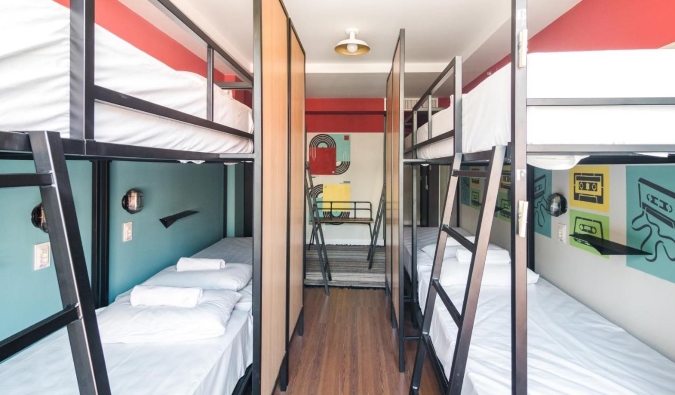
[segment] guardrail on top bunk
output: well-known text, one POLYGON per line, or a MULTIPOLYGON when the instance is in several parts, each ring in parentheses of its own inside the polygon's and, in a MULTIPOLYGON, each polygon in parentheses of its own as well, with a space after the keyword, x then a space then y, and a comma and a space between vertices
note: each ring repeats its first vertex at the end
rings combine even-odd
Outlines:
POLYGON ((412 145, 404 150, 404 155, 412 152, 413 158, 403 158, 403 162, 407 164, 418 164, 437 163, 442 164, 448 162, 442 158, 431 160, 421 160, 417 159, 417 150, 425 146, 450 138, 454 138, 455 152, 449 152, 448 158, 452 157, 459 147, 461 151, 462 143, 462 56, 455 56, 413 107, 412 112, 413 127, 412 128, 412 145), (434 137, 432 133, 432 123, 433 109, 431 104, 433 96, 452 76, 453 80, 454 97, 453 112, 453 129, 442 133, 434 137), (417 144, 417 133, 418 125, 417 114, 424 103, 428 103, 428 118, 427 125, 428 139, 417 144))
MULTIPOLYGON (((95 141, 94 118, 94 102, 98 101, 192 125, 243 138, 253 140, 253 134, 220 124, 213 121, 215 54, 219 54, 241 81, 231 84, 217 84, 223 89, 252 89, 253 76, 231 56, 182 12, 169 0, 150 0, 156 6, 181 27, 194 35, 202 42, 206 44, 207 56, 207 91, 205 97, 207 110, 205 119, 95 85, 95 0, 70 0, 70 134, 72 140, 95 141)), ((103 156, 120 147, 114 143, 94 150, 95 154, 103 156)), ((145 148, 139 147, 126 152, 135 156, 142 154, 145 148)), ((235 154, 226 156, 235 159, 235 154)))

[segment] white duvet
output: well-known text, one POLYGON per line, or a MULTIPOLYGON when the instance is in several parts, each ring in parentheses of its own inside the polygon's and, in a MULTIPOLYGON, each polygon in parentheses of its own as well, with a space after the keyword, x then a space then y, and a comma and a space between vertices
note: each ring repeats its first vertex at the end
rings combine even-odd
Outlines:
MULTIPOLYGON (((675 364, 543 279, 527 287, 528 295, 528 393, 532 395, 566 394, 583 395, 670 395, 675 387, 675 364)), ((482 287, 478 307, 463 390, 463 395, 507 395, 511 393, 510 287, 482 287)), ((457 326, 438 298, 430 330, 430 335, 447 377, 450 371, 457 332, 457 326)), ((420 304, 423 310, 428 290, 430 268, 420 268, 420 304)), ((443 287, 457 307, 463 304, 464 286, 443 287)))
POLYGON ((239 293, 228 290, 204 290, 198 304, 194 307, 158 306, 132 306, 130 302, 131 296, 127 294, 117 299, 97 316, 101 338, 102 343, 170 343, 185 342, 206 339, 222 336, 225 332, 228 321, 235 305, 241 297, 239 293))

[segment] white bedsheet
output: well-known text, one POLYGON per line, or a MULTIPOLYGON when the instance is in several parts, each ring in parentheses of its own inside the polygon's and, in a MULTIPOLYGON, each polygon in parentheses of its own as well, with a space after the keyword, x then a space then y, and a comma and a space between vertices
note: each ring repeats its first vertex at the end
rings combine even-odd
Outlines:
MULTIPOLYGON (((528 286, 528 393, 533 395, 542 394, 640 394, 649 395, 672 394, 675 387, 675 363, 650 348, 543 279, 539 279, 539 283, 528 286)), ((462 394, 498 395, 511 393, 510 386, 510 287, 482 287, 462 394)), ((451 366, 457 331, 457 327, 441 301, 437 298, 430 333, 435 349, 447 376, 451 366)), ((420 307, 424 309, 430 279, 431 267, 419 267, 420 307)), ((462 306, 464 287, 445 287, 455 306, 462 306)))
POLYGON ((252 237, 227 237, 229 238, 224 238, 194 255, 193 258, 199 258, 222 259, 229 263, 235 263, 252 264, 253 249, 252 251, 252 237))
MULTIPOLYGON (((433 259, 423 251, 421 249, 429 245, 436 244, 439 229, 436 227, 417 227, 417 262, 423 262, 430 265, 433 263, 433 259)), ((406 271, 410 274, 412 273, 411 253, 412 247, 412 228, 407 225, 404 229, 404 239, 405 253, 402 260, 406 271)), ((471 233, 461 228, 453 228, 461 234, 465 236, 471 236, 471 233)))
MULTIPOLYGON (((675 66, 675 49, 539 53, 528 55, 528 98, 662 97, 675 97, 675 79, 671 73, 675 66)), ((675 144, 675 137, 670 126, 675 124, 675 106, 589 106, 583 107, 528 107, 528 144, 675 144)), ((497 145, 507 145, 510 141, 510 66, 505 66, 463 97, 463 152, 468 153, 488 150, 497 145)), ((444 140, 418 150, 418 157, 424 159, 447 157, 453 150, 453 140, 444 140)), ((531 154, 528 160, 531 164, 556 169, 571 167, 583 157, 564 156, 555 161, 531 154)), ((432 132, 434 136, 452 129, 453 106, 433 116, 432 132)), ((425 141, 427 137, 426 124, 417 130, 418 142, 425 141)), ((406 146, 413 140, 408 136, 406 146)))
MULTIPOLYGON (((224 336, 194 342, 163 344, 103 344, 112 395, 199 395, 230 394, 252 360, 252 318, 249 312, 233 311, 224 336)), ((68 395, 79 394, 66 330, 62 329, 25 351, 0 365, 0 393, 7 395, 43 394, 48 395, 68 395)))
MULTIPOLYGON (((23 0, 18 2, 0 1, 0 33, 12 40, 4 40, 0 50, 0 131, 48 130, 60 132, 63 138, 70 137, 69 130, 69 26, 70 10, 50 0, 23 0)), ((206 116, 206 79, 193 73, 174 70, 97 25, 95 35, 95 84, 202 118, 206 116)), ((252 141, 223 133, 101 103, 95 103, 95 136, 97 141, 120 144, 212 153, 250 153, 253 148, 252 141)), ((247 132, 253 132, 252 110, 217 87, 214 90, 214 121, 247 132)))

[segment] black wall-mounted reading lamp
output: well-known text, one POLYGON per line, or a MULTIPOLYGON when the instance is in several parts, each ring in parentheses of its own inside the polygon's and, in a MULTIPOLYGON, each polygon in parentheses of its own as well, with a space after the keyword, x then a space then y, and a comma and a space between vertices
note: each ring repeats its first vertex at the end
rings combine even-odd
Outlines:
POLYGON ((48 229, 47 222, 44 210, 44 205, 41 203, 34 207, 31 213, 31 223, 37 228, 41 230, 46 233, 48 233, 48 229))
POLYGON ((130 189, 123 197, 121 202, 123 209, 132 214, 139 213, 143 208, 143 193, 139 190, 134 189, 130 189))
POLYGON ((546 201, 547 211, 551 216, 558 217, 563 214, 567 212, 567 202, 565 197, 561 194, 557 193, 553 193, 547 197, 546 201))

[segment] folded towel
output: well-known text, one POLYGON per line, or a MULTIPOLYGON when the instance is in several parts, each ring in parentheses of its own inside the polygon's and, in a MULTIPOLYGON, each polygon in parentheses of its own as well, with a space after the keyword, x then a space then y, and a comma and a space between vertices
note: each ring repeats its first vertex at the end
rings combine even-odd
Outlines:
MULTIPOLYGON (((492 265, 511 264, 510 255, 508 251, 503 249, 494 249, 488 248, 486 258, 486 265, 492 265)), ((472 257, 472 253, 464 248, 458 248, 456 252, 456 257, 458 262, 464 264, 470 264, 472 257)))
MULTIPOLYGON (((466 264, 461 264, 455 260, 450 259, 444 262, 439 281, 442 286, 466 286, 470 269, 470 266, 466 264)), ((484 271, 481 283, 482 286, 492 286, 511 287, 511 265, 486 265, 484 271)), ((527 284, 533 284, 538 281, 539 275, 527 268, 526 281, 527 284)))
POLYGON ((130 297, 130 302, 132 306, 165 306, 186 307, 191 308, 197 305, 202 295, 202 288, 185 288, 158 286, 150 286, 138 285, 133 288, 130 297))
POLYGON ((176 266, 178 272, 185 271, 196 271, 219 270, 225 268, 226 262, 222 259, 193 258, 181 257, 176 266))

